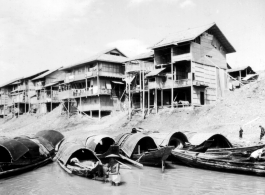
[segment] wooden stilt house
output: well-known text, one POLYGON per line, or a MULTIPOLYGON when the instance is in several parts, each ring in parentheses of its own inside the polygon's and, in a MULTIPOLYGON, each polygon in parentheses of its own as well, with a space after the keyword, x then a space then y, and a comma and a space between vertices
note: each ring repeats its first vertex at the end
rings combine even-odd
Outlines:
POLYGON ((188 105, 196 105, 213 104, 224 95, 224 90, 228 89, 227 80, 227 68, 226 55, 235 52, 235 50, 221 31, 217 25, 215 23, 179 32, 165 38, 152 47, 154 51, 154 62, 155 70, 146 75, 149 81, 148 90, 154 90, 154 104, 157 110, 158 106, 168 105, 172 107, 185 104, 188 105))
POLYGON ((84 114, 90 115, 91 117, 95 116, 101 118, 102 114, 108 114, 113 111, 121 109, 121 96, 125 89, 125 85, 122 81, 124 74, 125 68, 123 63, 127 58, 119 49, 113 48, 100 53, 80 63, 66 67, 62 69, 66 72, 66 76, 63 85, 60 85, 58 94, 60 99, 64 100, 64 107, 67 109, 68 113, 75 112, 80 112, 84 114))
POLYGON ((46 113, 51 111, 59 105, 61 101, 58 96, 59 86, 64 80, 65 76, 65 72, 61 70, 63 68, 61 67, 44 73, 33 79, 31 80, 34 82, 35 90, 36 90, 37 102, 34 107, 33 110, 35 112, 42 113, 46 113))

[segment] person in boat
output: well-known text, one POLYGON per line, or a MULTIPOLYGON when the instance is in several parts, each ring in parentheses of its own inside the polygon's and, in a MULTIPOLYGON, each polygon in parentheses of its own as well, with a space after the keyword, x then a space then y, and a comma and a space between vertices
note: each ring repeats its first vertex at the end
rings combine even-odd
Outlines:
POLYGON ((82 163, 78 160, 79 159, 75 157, 71 159, 70 162, 72 165, 77 166, 81 168, 91 170, 97 166, 98 162, 94 163, 91 159, 91 161, 82 162, 82 163))
POLYGON ((262 139, 265 134, 265 130, 260 124, 259 126, 261 130, 260 137, 260 141, 262 139))
POLYGON ((243 135, 243 130, 241 125, 240 127, 239 134, 239 138, 242 139, 243 135))
POLYGON ((262 149, 259 149, 251 153, 249 160, 252 162, 258 161, 261 157, 264 152, 265 154, 265 148, 260 148, 262 149))
POLYGON ((104 176, 104 172, 102 163, 99 161, 94 162, 93 160, 86 161, 82 162, 79 161, 78 158, 75 157, 70 160, 70 165, 76 166, 82 169, 87 171, 87 177, 91 178, 102 177, 104 176))
POLYGON ((104 158, 109 158, 109 163, 105 164, 103 168, 105 176, 109 178, 105 179, 112 182, 112 186, 114 184, 118 186, 121 181, 121 177, 119 172, 120 166, 116 159, 117 158, 119 158, 119 156, 115 154, 111 154, 107 156, 104 158))

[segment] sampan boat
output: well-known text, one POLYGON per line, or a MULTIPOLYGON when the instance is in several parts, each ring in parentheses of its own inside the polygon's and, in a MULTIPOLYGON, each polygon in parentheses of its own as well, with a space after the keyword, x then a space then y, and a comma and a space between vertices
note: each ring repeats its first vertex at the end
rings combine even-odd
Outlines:
POLYGON ((93 151, 89 149, 84 147, 83 145, 73 142, 68 142, 66 141, 61 144, 57 156, 57 161, 60 166, 67 172, 70 174, 72 174, 92 179, 99 180, 104 180, 103 173, 103 169, 102 164, 100 160, 93 151), (72 160, 77 159, 76 162, 72 160))
MULTIPOLYGON (((216 155, 220 154, 221 155, 225 153, 230 153, 231 156, 244 157, 249 157, 251 153, 255 151, 264 147, 265 147, 265 144, 243 147, 234 147, 230 141, 224 136, 220 134, 214 134, 200 144, 198 145, 192 146, 187 149, 188 150, 196 152, 204 152, 207 154, 212 154, 216 155)), ((190 141, 192 144, 200 142, 207 134, 203 133, 199 133, 191 138, 190 141)))
POLYGON ((20 173, 36 168, 51 162, 55 154, 55 145, 65 137, 61 133, 51 130, 45 130, 38 133, 32 137, 22 136, 13 138, 3 137, 0 138, 0 176, 1 178, 20 173), (54 138, 51 140, 48 135, 54 138))
POLYGON ((129 158, 145 165, 163 165, 165 160, 169 157, 173 148, 172 146, 168 146, 162 147, 157 146, 153 138, 149 136, 142 133, 124 133, 126 134, 121 134, 116 137, 115 140, 116 145, 120 146, 120 153, 128 157, 129 158))
POLYGON ((172 151, 172 155, 177 159, 183 163, 189 166, 199 168, 215 170, 220 171, 232 172, 244 174, 252 174, 256 175, 265 176, 265 162, 251 162, 246 158, 232 158, 229 154, 227 155, 213 155, 204 153, 188 151, 186 150, 181 150, 176 148, 172 151))

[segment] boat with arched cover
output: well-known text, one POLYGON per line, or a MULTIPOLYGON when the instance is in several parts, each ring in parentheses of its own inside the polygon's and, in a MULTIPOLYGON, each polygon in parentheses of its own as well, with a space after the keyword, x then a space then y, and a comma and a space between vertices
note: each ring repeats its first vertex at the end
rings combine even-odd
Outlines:
POLYGON ((44 130, 46 131, 41 131, 41 133, 31 137, 27 136, 21 136, 13 138, 9 137, 0 137, 0 177, 5 177, 27 171, 51 162, 53 157, 55 156, 55 145, 61 141, 65 137, 60 133, 53 130, 44 130), (51 136, 54 139, 50 139, 51 136))
POLYGON ((115 150, 119 150, 119 147, 114 145, 115 144, 115 140, 110 136, 106 135, 101 134, 103 135, 92 135, 87 137, 85 143, 85 147, 95 152, 98 158, 102 159, 106 157, 107 155, 115 153, 116 155, 117 151, 115 150))
POLYGON ((58 157, 57 161, 60 166, 67 172, 70 174, 72 174, 98 180, 104 180, 103 173, 103 169, 102 164, 100 160, 93 151, 78 143, 64 141, 61 145, 58 152, 57 157, 58 157))
POLYGON ((165 160, 166 160, 171 153, 171 151, 173 148, 172 146, 158 147, 153 138, 148 135, 146 135, 142 133, 124 133, 126 134, 121 134, 116 137, 115 139, 115 143, 119 146, 120 146, 120 153, 123 154, 129 158, 145 165, 163 165, 165 160))

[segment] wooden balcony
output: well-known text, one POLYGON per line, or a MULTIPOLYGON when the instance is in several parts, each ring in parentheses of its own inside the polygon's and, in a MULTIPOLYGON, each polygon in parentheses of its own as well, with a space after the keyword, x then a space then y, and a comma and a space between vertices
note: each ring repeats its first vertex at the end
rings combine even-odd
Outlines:
POLYGON ((125 72, 137 72, 141 70, 147 71, 151 71, 154 70, 154 63, 150 62, 139 62, 141 63, 136 64, 138 63, 126 63, 125 68, 125 72))
POLYGON ((98 90, 94 89, 87 90, 83 89, 72 89, 74 90, 70 90, 58 92, 58 100, 71 98, 75 98, 91 96, 100 95, 111 95, 111 90, 109 89, 102 89, 98 90))
POLYGON ((65 83, 73 82, 75 81, 84 80, 84 79, 97 76, 97 71, 90 71, 85 73, 73 75, 67 75, 64 80, 65 83))
POLYGON ((37 86, 35 86, 35 90, 40 90, 44 87, 39 85, 37 86))
POLYGON ((184 54, 172 56, 172 62, 185 61, 186 60, 187 61, 191 60, 192 56, 191 53, 188 53, 184 54))
POLYGON ((149 89, 156 89, 154 88, 163 89, 167 89, 172 88, 173 85, 173 88, 178 88, 191 86, 191 79, 174 80, 173 82, 173 84, 171 79, 168 79, 164 82, 149 82, 149 89))

